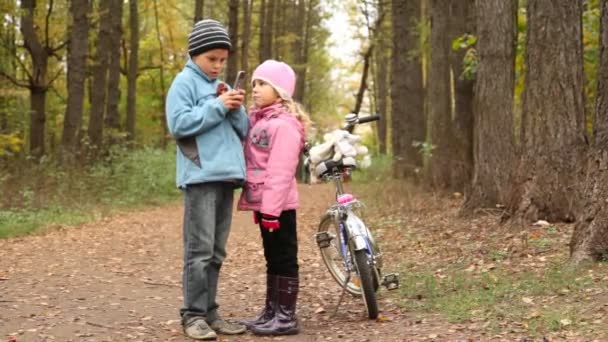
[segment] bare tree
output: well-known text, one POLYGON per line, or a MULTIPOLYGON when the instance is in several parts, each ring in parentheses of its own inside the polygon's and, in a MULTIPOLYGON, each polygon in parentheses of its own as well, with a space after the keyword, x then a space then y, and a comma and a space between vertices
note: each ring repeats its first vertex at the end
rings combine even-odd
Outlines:
POLYGON ((53 56, 59 58, 58 53, 68 42, 60 42, 54 47, 50 33, 50 21, 54 8, 54 1, 50 1, 46 6, 45 22, 42 28, 35 25, 34 20, 34 14, 37 3, 33 0, 22 0, 20 4, 21 12, 19 28, 23 37, 23 45, 27 51, 31 60, 32 69, 30 71, 19 56, 15 55, 14 60, 25 75, 25 82, 11 72, 0 71, 0 75, 15 85, 30 90, 30 120, 29 143, 30 153, 34 156, 42 156, 45 152, 46 99, 47 92, 50 86, 61 74, 61 68, 49 78, 48 71, 49 58, 53 56), (37 29, 42 29, 42 40, 38 33, 37 29))

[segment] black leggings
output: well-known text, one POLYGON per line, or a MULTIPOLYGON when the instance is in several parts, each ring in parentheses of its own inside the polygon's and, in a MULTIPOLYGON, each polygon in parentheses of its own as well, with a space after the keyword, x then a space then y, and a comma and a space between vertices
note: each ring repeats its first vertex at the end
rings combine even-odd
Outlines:
POLYGON ((276 229, 271 232, 260 224, 260 228, 263 241, 264 253, 268 274, 290 277, 297 277, 299 269, 297 257, 298 247, 297 237, 296 210, 288 210, 282 212, 279 218, 280 228, 276 229))

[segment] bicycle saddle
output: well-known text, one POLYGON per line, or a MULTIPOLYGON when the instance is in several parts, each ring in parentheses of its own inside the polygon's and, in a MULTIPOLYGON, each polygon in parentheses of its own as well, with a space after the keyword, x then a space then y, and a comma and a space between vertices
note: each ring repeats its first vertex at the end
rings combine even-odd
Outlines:
POLYGON ((340 172, 348 168, 354 168, 357 166, 356 161, 353 157, 345 157, 337 161, 330 159, 320 162, 315 168, 315 176, 321 177, 330 172, 335 170, 340 172))

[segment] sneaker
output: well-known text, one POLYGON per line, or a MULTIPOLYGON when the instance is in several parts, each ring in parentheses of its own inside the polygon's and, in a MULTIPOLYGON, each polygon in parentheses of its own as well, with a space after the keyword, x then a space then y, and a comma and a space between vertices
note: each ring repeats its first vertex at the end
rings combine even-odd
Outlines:
POLYGON ((235 335, 244 333, 247 329, 245 325, 235 323, 231 323, 220 318, 210 324, 211 329, 220 334, 229 335, 235 335))
POLYGON ((183 329, 186 336, 195 340, 216 340, 217 336, 216 332, 210 328, 203 317, 190 317, 184 324, 183 329))

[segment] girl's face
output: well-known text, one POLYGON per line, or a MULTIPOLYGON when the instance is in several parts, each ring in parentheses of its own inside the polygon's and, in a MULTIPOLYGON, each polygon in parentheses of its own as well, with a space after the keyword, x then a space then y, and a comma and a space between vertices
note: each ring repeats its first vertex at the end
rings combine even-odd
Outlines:
POLYGON ((229 52, 227 49, 218 48, 207 51, 192 58, 193 62, 206 74, 212 79, 216 79, 222 71, 228 58, 229 52))
POLYGON ((253 87, 252 91, 253 101, 255 106, 261 108, 272 104, 276 102, 280 98, 278 94, 272 86, 266 82, 256 79, 253 83, 253 87))

